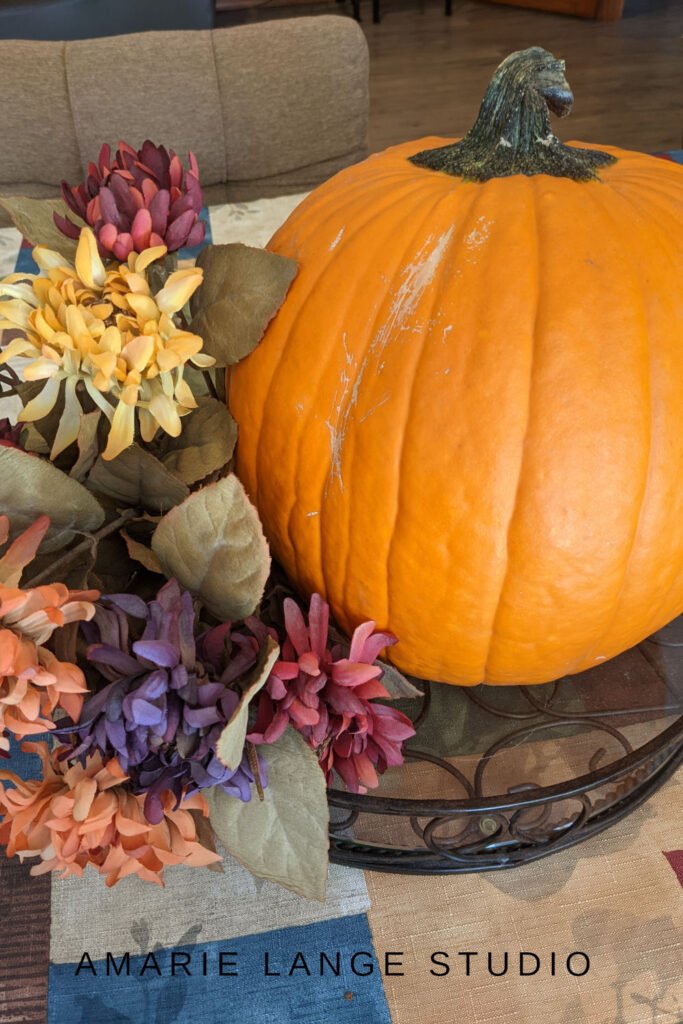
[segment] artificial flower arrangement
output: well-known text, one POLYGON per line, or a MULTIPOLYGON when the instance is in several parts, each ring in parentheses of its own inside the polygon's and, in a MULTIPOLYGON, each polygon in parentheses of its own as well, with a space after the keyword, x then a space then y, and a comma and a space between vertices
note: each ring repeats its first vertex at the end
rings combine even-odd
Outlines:
POLYGON ((365 792, 389 766, 402 764, 404 742, 415 733, 411 721, 387 701, 418 692, 378 657, 397 640, 367 621, 346 641, 331 626, 327 602, 313 594, 306 616, 271 560, 258 516, 231 467, 238 430, 225 404, 225 370, 253 350, 284 298, 297 269, 293 260, 242 245, 210 245, 179 265, 178 250, 203 242, 205 229, 197 163, 191 153, 186 171, 177 155, 147 141, 139 152, 121 142, 114 158, 106 145, 81 186, 63 185, 64 203, 11 198, 1 201, 31 244, 38 273, 16 272, 0 282, 0 397, 17 396, 23 405, 16 424, 0 420, 0 754, 7 758, 11 739, 50 734, 22 745, 42 763, 40 776, 25 782, 10 770, 0 770, 0 838, 10 856, 37 858, 31 873, 81 874, 91 864, 112 885, 130 873, 161 885, 166 865, 221 867, 215 839, 253 872, 309 897, 324 897, 328 843, 326 787, 337 776, 353 792, 365 792))

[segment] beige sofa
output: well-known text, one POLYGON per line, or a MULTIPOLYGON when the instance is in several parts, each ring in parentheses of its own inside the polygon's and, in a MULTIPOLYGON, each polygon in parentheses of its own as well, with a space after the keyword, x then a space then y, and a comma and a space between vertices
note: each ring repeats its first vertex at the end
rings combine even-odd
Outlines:
POLYGON ((351 18, 323 15, 273 21, 211 31, 153 32, 68 42, 0 40, 0 92, 3 110, 0 140, 0 195, 21 194, 39 197, 57 195, 62 178, 75 185, 84 179, 89 161, 96 159, 101 143, 124 140, 137 147, 147 138, 175 149, 185 162, 188 147, 197 155, 206 202, 238 201, 306 190, 365 155, 368 102, 366 41, 358 25, 351 18))

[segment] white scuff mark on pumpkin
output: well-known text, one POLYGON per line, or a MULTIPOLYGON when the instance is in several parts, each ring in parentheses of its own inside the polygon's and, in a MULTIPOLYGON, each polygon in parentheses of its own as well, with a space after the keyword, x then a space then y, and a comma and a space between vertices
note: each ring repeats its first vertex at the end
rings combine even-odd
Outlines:
POLYGON ((306 517, 313 517, 319 515, 319 511, 311 511, 306 514, 306 517))
POLYGON ((492 222, 487 220, 483 214, 477 220, 471 232, 465 237, 465 244, 468 249, 477 249, 486 241, 489 236, 490 228, 492 222))
POLYGON ((444 370, 444 375, 448 375, 450 372, 450 367, 449 367, 444 370))
POLYGON ((353 363, 353 354, 348 350, 346 342, 346 331, 342 336, 342 344, 345 355, 345 363, 340 376, 340 382, 333 399, 333 406, 330 416, 325 423, 330 433, 330 447, 331 459, 330 472, 325 495, 330 484, 337 478, 343 492, 343 482, 341 474, 341 462, 342 446, 348 425, 348 416, 343 416, 343 410, 357 401, 357 390, 360 374, 351 391, 352 379, 350 367, 353 363), (351 403, 346 401, 351 393, 351 403))
POLYGON ((341 460, 342 436, 329 420, 325 421, 330 433, 330 450, 331 460, 330 469, 325 491, 325 497, 327 497, 329 487, 334 481, 336 477, 339 480, 340 490, 343 491, 343 481, 341 473, 341 460))
POLYGON ((332 242, 329 248, 330 252, 334 250, 339 243, 345 231, 345 227, 342 227, 335 238, 332 242))
POLYGON ((453 329, 453 325, 449 324, 444 328, 442 338, 442 342, 445 347, 447 344, 447 334, 453 329))
MULTIPOLYGON (((424 293, 434 279, 456 228, 452 226, 434 242, 434 235, 429 237, 413 261, 404 270, 401 281, 392 297, 387 318, 371 342, 368 351, 359 368, 353 387, 349 389, 350 377, 345 368, 341 373, 340 386, 335 393, 331 414, 326 422, 330 435, 330 468, 325 489, 325 496, 336 478, 339 482, 340 490, 344 489, 341 466, 343 447, 352 415, 357 407, 362 384, 369 366, 383 366, 382 356, 389 343, 403 332, 410 331, 410 326, 407 322, 414 313, 424 293)), ((366 418, 380 406, 377 405, 362 416, 366 418)))
POLYGON ((372 407, 360 418, 359 422, 362 423, 367 419, 383 405, 388 401, 390 396, 387 394, 377 403, 372 407))
POLYGON ((406 268, 403 279, 393 299, 388 319, 375 340, 373 346, 378 344, 383 348, 387 344, 389 334, 413 313, 426 289, 433 280, 453 234, 454 225, 442 235, 432 249, 428 252, 434 237, 430 236, 413 263, 406 268))
POLYGON ((304 407, 302 402, 298 402, 295 407, 295 408, 298 413, 301 417, 304 413, 304 407))
POLYGON ((339 480, 340 490, 344 490, 341 467, 342 444, 345 436, 333 424, 330 420, 326 420, 326 425, 330 433, 330 449, 331 461, 329 475, 324 496, 327 496, 329 485, 334 482, 335 478, 339 480))

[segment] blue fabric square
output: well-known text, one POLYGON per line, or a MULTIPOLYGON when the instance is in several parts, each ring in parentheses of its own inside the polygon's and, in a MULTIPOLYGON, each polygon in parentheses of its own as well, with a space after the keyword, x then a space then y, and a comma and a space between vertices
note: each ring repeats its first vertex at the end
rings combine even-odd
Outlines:
MULTIPOLYGON (((24 742, 30 742, 49 741, 49 733, 45 732, 38 735, 25 737, 21 742, 10 737, 9 759, 0 759, 0 768, 10 770, 25 780, 40 778, 42 770, 41 761, 36 754, 23 752, 21 748, 24 742)), ((3 781, 2 785, 11 786, 9 782, 3 781)))
POLYGON ((196 259, 200 251, 205 247, 212 244, 212 238, 211 225, 208 208, 203 206, 199 215, 199 220, 204 222, 206 225, 205 239, 197 245, 189 247, 184 247, 180 249, 178 255, 180 260, 191 259, 196 259))
MULTIPOLYGON (((171 949, 156 950, 155 957, 163 976, 159 978, 147 956, 147 968, 141 977, 146 955, 133 955, 137 942, 131 937, 130 973, 128 977, 120 956, 114 959, 122 974, 117 975, 111 963, 108 977, 105 960, 92 961, 96 974, 84 967, 76 976, 77 964, 54 964, 50 967, 48 1024, 187 1024, 320 1024, 391 1024, 378 963, 374 959, 371 933, 365 913, 328 921, 203 944, 177 946, 176 955, 190 954, 188 977, 180 967, 171 977, 171 949), (320 976, 320 953, 325 952, 336 968, 336 952, 340 953, 340 975, 336 977, 326 963, 320 976), (224 953, 223 970, 237 970, 237 976, 218 975, 220 951, 224 953), (358 975, 353 972, 349 963, 355 953, 358 975), (266 975, 264 967, 267 952, 271 976, 266 975), (203 953, 207 959, 207 976, 203 976, 203 953), (374 971, 359 977, 372 962, 374 971), (305 960, 310 976, 303 967, 305 960)), ((106 920, 101 929, 106 935, 106 920)))

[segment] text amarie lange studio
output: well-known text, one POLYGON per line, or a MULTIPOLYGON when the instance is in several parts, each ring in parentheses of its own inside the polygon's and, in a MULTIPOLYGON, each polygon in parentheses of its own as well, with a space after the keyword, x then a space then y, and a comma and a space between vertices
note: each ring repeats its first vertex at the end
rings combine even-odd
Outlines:
MULTIPOLYGON (((435 977, 444 977, 450 974, 471 976, 516 974, 520 976, 568 974, 577 977, 585 976, 592 966, 588 954, 581 951, 559 954, 553 951, 542 955, 527 950, 516 953, 465 951, 434 951, 424 964, 411 965, 411 970, 427 970, 435 977)), ((193 954, 183 950, 165 950, 140 955, 124 953, 116 957, 108 951, 103 959, 94 960, 86 950, 75 968, 75 974, 83 977, 116 976, 162 977, 189 976, 240 976, 239 955, 236 951, 197 952, 193 954)), ((257 970, 267 977, 340 976, 344 968, 359 977, 380 973, 386 976, 404 976, 404 952, 388 951, 378 959, 369 951, 345 952, 336 951, 308 953, 296 952, 286 959, 278 959, 265 950, 260 963, 252 961, 242 969, 243 974, 257 970)))

